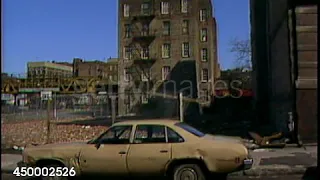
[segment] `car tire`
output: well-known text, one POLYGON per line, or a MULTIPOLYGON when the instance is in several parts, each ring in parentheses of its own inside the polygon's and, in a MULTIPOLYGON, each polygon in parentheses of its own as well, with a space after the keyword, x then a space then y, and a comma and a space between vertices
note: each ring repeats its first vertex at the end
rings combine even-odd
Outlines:
MULTIPOLYGON (((43 180, 68 180, 71 178, 61 176, 59 177, 55 176, 55 177, 46 176, 42 176, 38 179, 43 180)), ((49 164, 47 165, 43 166, 49 168, 54 167, 56 169, 58 167, 64 167, 58 164, 49 164)))
POLYGON ((206 177, 203 170, 201 169, 199 165, 195 164, 184 164, 176 167, 173 172, 173 180, 183 180, 185 176, 188 177, 189 180, 206 180, 206 177))

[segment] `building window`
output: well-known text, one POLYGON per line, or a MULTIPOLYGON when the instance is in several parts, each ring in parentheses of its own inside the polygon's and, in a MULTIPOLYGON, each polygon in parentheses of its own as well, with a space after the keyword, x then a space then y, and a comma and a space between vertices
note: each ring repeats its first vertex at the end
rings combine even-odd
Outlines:
POLYGON ((188 34, 189 32, 189 21, 187 20, 183 20, 182 25, 182 33, 184 34, 188 34))
POLYGON ((142 72, 141 77, 141 81, 145 81, 144 82, 148 81, 148 78, 146 74, 145 73, 147 72, 142 72))
POLYGON ((141 80, 144 81, 148 81, 148 80, 150 77, 151 72, 150 69, 144 69, 141 74, 141 80))
POLYGON ((129 80, 130 82, 130 76, 129 69, 125 68, 124 71, 124 81, 128 82, 129 80))
POLYGON ((189 43, 188 42, 184 42, 182 45, 182 57, 186 58, 190 56, 190 50, 189 43))
POLYGON ((144 15, 149 15, 150 13, 150 8, 149 10, 150 6, 149 8, 149 3, 144 3, 142 4, 141 5, 141 14, 144 15))
POLYGON ((127 47, 124 47, 124 55, 123 55, 125 60, 127 60, 131 59, 132 53, 131 52, 131 48, 129 46, 125 46, 127 47))
POLYGON ((111 71, 113 70, 113 66, 110 65, 109 68, 110 72, 111 71))
POLYGON ((201 9, 200 12, 200 21, 203 22, 207 21, 207 10, 205 9, 201 9))
POLYGON ((124 4, 123 9, 124 13, 123 16, 125 17, 129 17, 130 7, 128 4, 124 4))
POLYGON ((149 49, 147 48, 142 48, 141 53, 141 59, 148 59, 149 57, 149 49))
POLYGON ((201 48, 201 60, 203 61, 207 61, 208 59, 208 53, 207 48, 203 48, 202 50, 201 48))
POLYGON ((162 80, 166 80, 168 76, 170 73, 170 66, 164 66, 162 69, 162 80))
POLYGON ((88 71, 88 75, 91 76, 91 71, 92 67, 90 66, 89 65, 88 71))
POLYGON ((161 2, 161 14, 169 14, 169 2, 161 2))
POLYGON ((113 80, 116 81, 118 80, 117 75, 113 75, 113 80))
POLYGON ((128 113, 130 110, 130 94, 131 94, 130 90, 126 89, 124 93, 124 97, 125 95, 124 100, 124 104, 126 104, 127 110, 128 113))
POLYGON ((125 24, 125 38, 130 38, 131 36, 131 25, 129 24, 125 24))
POLYGON ((162 47, 162 58, 170 58, 171 45, 169 44, 163 44, 162 47))
POLYGON ((202 69, 201 74, 201 81, 203 82, 207 82, 209 79, 208 69, 204 69, 206 68, 202 69))
POLYGON ((200 33, 201 39, 202 42, 206 42, 207 40, 207 28, 202 28, 200 33))
POLYGON ((210 101, 209 100, 209 95, 208 90, 201 90, 200 93, 200 98, 202 102, 210 101))
POLYGON ((188 0, 181 0, 181 12, 183 13, 187 13, 188 11, 188 0))
POLYGON ((163 24, 164 32, 163 30, 163 35, 165 35, 169 36, 170 34, 170 25, 171 27, 170 21, 164 21, 163 24))
POLYGON ((148 102, 148 95, 144 93, 142 93, 141 96, 141 100, 142 104, 147 104, 148 102))
POLYGON ((130 112, 130 104, 129 99, 127 102, 129 103, 125 104, 125 110, 126 112, 124 113, 129 114, 130 112))
POLYGON ((149 25, 145 23, 144 23, 142 27, 141 35, 144 36, 148 36, 149 34, 149 25))

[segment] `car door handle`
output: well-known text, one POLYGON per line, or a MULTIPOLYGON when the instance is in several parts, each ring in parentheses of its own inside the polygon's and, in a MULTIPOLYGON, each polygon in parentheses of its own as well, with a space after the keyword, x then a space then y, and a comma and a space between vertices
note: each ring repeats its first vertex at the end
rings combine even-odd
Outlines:
POLYGON ((126 154, 126 152, 124 151, 120 151, 119 154, 126 154))
POLYGON ((160 153, 167 153, 169 151, 165 150, 161 150, 160 153))

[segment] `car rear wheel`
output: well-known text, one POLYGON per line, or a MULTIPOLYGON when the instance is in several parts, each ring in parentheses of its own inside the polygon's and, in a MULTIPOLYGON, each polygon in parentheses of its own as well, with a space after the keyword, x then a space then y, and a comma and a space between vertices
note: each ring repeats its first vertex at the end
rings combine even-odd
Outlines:
MULTIPOLYGON (((68 177, 60 176, 42 176, 38 179, 45 180, 66 180, 70 179, 68 177)), ((47 165, 43 166, 49 168, 53 167, 55 169, 58 167, 64 167, 58 164, 49 164, 47 165)))
POLYGON ((184 165, 180 165, 175 168, 173 174, 173 180, 204 180, 206 179, 205 175, 203 171, 200 167, 199 165, 195 164, 182 164, 184 165))

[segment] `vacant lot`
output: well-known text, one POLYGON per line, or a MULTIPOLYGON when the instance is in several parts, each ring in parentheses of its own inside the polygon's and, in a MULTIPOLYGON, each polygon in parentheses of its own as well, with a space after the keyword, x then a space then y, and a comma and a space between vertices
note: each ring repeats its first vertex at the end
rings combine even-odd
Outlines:
MULTIPOLYGON (((1 130, 2 142, 2 146, 8 147, 12 147, 14 145, 19 146, 23 146, 28 145, 33 143, 36 144, 45 144, 47 137, 47 128, 45 120, 41 121, 36 120, 36 121, 19 122, 13 123, 2 123, 1 130)), ((97 136, 106 130, 107 126, 87 126, 70 124, 64 125, 59 125, 55 123, 51 123, 50 130, 50 139, 52 143, 67 142, 76 141, 89 140, 97 136)))

